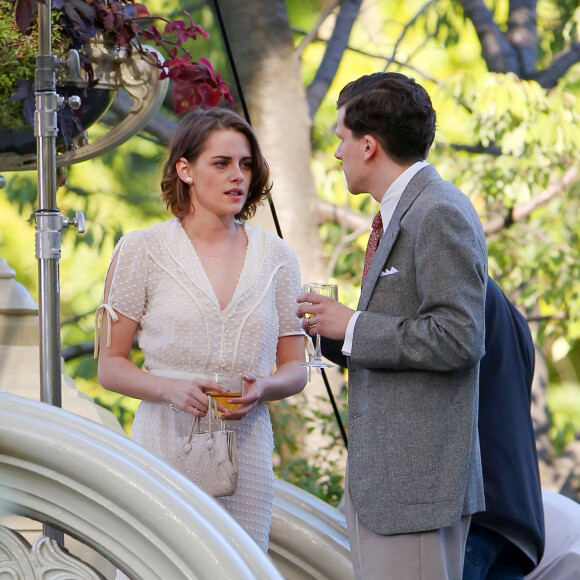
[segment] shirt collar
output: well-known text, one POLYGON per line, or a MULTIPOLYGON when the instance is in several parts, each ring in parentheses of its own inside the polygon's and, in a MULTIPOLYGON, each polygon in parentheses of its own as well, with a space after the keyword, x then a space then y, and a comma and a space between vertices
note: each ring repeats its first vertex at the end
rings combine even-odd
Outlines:
POLYGON ((383 223, 383 232, 386 231, 396 207, 404 191, 413 177, 422 169, 430 164, 425 161, 417 161, 397 177, 389 187, 385 193, 381 201, 380 211, 383 223))

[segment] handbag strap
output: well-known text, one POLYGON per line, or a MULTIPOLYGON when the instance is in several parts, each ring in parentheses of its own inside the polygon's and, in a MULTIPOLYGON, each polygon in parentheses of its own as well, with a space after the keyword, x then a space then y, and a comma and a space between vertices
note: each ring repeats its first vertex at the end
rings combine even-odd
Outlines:
POLYGON ((209 407, 208 411, 210 415, 209 420, 209 432, 220 431, 224 431, 224 422, 222 421, 218 411, 218 405, 216 400, 210 395, 208 395, 209 403, 209 407), (213 428, 213 420, 214 416, 218 423, 218 428, 216 429, 213 428))
POLYGON ((199 421, 199 417, 195 416, 193 422, 192 421, 192 426, 189 434, 188 441, 190 443, 197 424, 197 433, 201 432, 200 431, 199 421))
MULTIPOLYGON (((210 432, 219 431, 224 431, 224 423, 219 416, 217 405, 217 401, 212 397, 208 394, 209 404, 208 410, 209 416, 208 423, 210 432), (217 419, 219 426, 218 430, 213 428, 213 420, 214 416, 217 419)), ((190 443, 197 426, 197 432, 199 435, 201 428, 201 422, 199 416, 195 416, 193 421, 188 440, 190 443)))

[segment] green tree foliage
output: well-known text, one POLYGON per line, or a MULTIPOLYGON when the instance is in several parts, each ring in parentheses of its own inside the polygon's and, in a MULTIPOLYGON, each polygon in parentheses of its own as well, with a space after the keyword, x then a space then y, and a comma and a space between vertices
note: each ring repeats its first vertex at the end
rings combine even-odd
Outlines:
MULTIPOLYGON (((315 117, 314 135, 316 147, 313 169, 323 199, 370 214, 376 209, 363 207, 346 197, 339 167, 331 158, 335 143, 331 135, 334 104, 338 88, 358 74, 387 68, 412 75, 428 87, 438 113, 438 133, 430 158, 447 178, 458 184, 472 199, 486 228, 490 249, 490 270, 512 297, 531 315, 557 317, 542 327, 542 333, 564 332, 570 341, 577 339, 580 328, 578 321, 578 242, 576 220, 578 205, 578 176, 577 163, 580 158, 579 97, 580 65, 570 68, 556 86, 547 90, 532 78, 525 81, 512 72, 498 73, 487 70, 473 26, 462 13, 460 2, 385 2, 369 8, 369 15, 362 13, 350 39, 351 51, 347 53, 327 99, 315 117), (383 22, 383 30, 372 29, 371 19, 383 22)), ((575 5, 547 2, 539 5, 538 35, 542 48, 538 66, 547 67, 561 51, 579 41, 577 22, 580 11, 575 5)), ((351 243, 352 252, 342 253, 332 264, 336 276, 357 281, 360 276, 360 258, 366 243, 366 231, 351 243)), ((324 225, 323 233, 329 251, 357 231, 335 222, 324 225)), ((508 2, 497 2, 493 14, 499 27, 506 28, 508 2)), ((305 57, 315 67, 320 56, 315 46, 305 57)))
MULTIPOLYGON (((334 143, 329 135, 335 115, 334 102, 340 86, 360 74, 383 70, 400 71, 415 77, 428 88, 438 112, 438 134, 429 158, 443 175, 469 194, 482 219, 488 240, 491 272, 532 323, 538 346, 544 350, 551 365, 564 358, 573 370, 572 384, 558 397, 556 382, 548 393, 554 405, 552 432, 557 454, 578 435, 578 425, 565 414, 579 396, 578 374, 579 302, 579 259, 578 228, 580 137, 578 126, 580 110, 580 36, 578 26, 580 10, 576 3, 539 2, 512 3, 505 1, 486 3, 474 1, 448 2, 382 2, 362 9, 337 76, 315 117, 313 170, 323 197, 347 210, 336 219, 337 211, 321 206, 322 232, 332 273, 347 287, 341 292, 356 304, 362 259, 368 231, 355 216, 356 212, 374 214, 376 207, 362 208, 357 200, 345 198, 338 165, 330 159, 334 143), (491 55, 489 46, 500 47, 498 54, 491 55)), ((303 54, 315 67, 320 60, 319 46, 303 54)), ((574 495, 577 484, 569 485, 566 492, 574 495)))
MULTIPOLYGON (((349 196, 338 161, 333 158, 336 95, 343 85, 362 74, 385 70, 408 73, 428 88, 438 114, 438 134, 429 158, 446 179, 453 181, 471 198, 482 219, 488 238, 491 273, 532 322, 539 347, 543 349, 550 364, 551 391, 561 379, 557 370, 564 360, 573 371, 565 379, 578 392, 580 320, 579 166, 580 154, 580 12, 576 0, 519 1, 520 12, 507 0, 482 1, 474 0, 396 0, 358 3, 315 0, 275 0, 278 19, 287 18, 301 66, 301 76, 312 117, 311 135, 313 151, 309 166, 297 167, 295 171, 312 171, 317 190, 308 209, 317 213, 326 272, 320 276, 339 282, 341 299, 356 307, 362 261, 375 204, 368 196, 349 196), (341 12, 344 4, 359 13, 345 41, 339 68, 328 75, 318 73, 329 64, 324 54, 338 26, 353 15, 341 12), (322 78, 329 78, 326 97, 311 100, 308 89, 322 78), (497 54, 488 49, 493 43, 501 49, 497 54)), ((85 210, 89 227, 85 236, 64 233, 61 265, 62 337, 68 371, 88 393, 116 411, 128 430, 136 401, 101 391, 95 379, 95 366, 89 347, 93 337, 92 314, 100 302, 104 276, 113 247, 123 232, 146 227, 168 216, 159 199, 159 174, 166 140, 175 117, 165 106, 153 125, 114 152, 67 169, 67 183, 59 191, 58 203, 63 215, 85 210)), ((304 485, 331 502, 337 501, 336 461, 342 460, 340 452, 329 461, 327 448, 305 459, 298 445, 300 432, 319 431, 333 449, 341 448, 332 413, 306 405, 298 398, 271 406, 279 452, 275 465, 279 474, 293 482, 304 480, 304 485)), ((8 187, 0 195, 0 241, 2 254, 17 271, 17 279, 36 293, 36 262, 34 258, 34 226, 28 218, 36 206, 36 176, 33 172, 8 175, 8 187)), ((148 3, 151 12, 170 14, 185 9, 211 34, 207 42, 195 44, 194 58, 208 57, 229 81, 238 108, 239 101, 210 5, 157 0, 148 3)), ((552 432, 559 451, 573 436, 576 425, 556 417, 552 432)), ((89 134, 93 138, 117 120, 115 108, 89 134)), ((252 75, 245 87, 247 97, 259 90, 252 75)), ((279 213, 304 211, 303 207, 281 207, 274 196, 279 213)), ((255 27, 269 27, 256 10, 255 27)), ((237 60, 247 58, 244 49, 233 53, 237 60)), ((260 0, 251 0, 247 10, 259 7, 260 0)), ((341 396, 339 403, 344 413, 346 397, 341 396)), ((317 244, 315 231, 309 242, 317 244)))

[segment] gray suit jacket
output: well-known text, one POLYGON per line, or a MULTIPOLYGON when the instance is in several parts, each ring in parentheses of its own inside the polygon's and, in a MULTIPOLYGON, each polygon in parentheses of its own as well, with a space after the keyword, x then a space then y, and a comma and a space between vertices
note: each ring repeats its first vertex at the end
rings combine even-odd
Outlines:
POLYGON ((414 176, 402 196, 371 264, 360 298, 358 310, 362 311, 355 326, 349 368, 349 484, 356 513, 367 528, 379 534, 396 534, 425 531, 458 524, 461 516, 485 509, 477 428, 479 359, 484 355, 485 299, 487 276, 487 247, 480 220, 469 199, 451 183, 443 181, 433 166, 427 166, 414 176))

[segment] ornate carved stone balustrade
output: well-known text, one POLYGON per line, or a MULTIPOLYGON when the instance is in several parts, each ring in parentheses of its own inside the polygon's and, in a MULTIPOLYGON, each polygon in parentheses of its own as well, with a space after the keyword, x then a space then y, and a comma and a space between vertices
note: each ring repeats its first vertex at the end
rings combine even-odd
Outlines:
MULTIPOLYGON (((0 398, 0 496, 5 510, 45 522, 90 546, 132 577, 145 580, 238 579, 282 580, 282 576, 268 557, 221 506, 179 473, 124 436, 88 420, 58 408, 24 398, 1 393, 0 398)), ((0 550, 0 569, 16 563, 4 544, 0 550)), ((70 580, 89 577, 70 566, 65 576, 37 576, 37 578, 65 577, 70 580)), ((38 551, 31 551, 31 566, 38 551)), ((20 580, 28 579, 26 575, 12 575, 20 580)))

